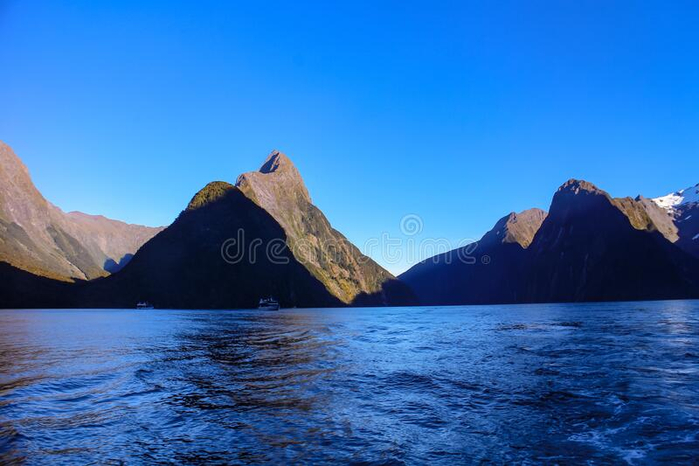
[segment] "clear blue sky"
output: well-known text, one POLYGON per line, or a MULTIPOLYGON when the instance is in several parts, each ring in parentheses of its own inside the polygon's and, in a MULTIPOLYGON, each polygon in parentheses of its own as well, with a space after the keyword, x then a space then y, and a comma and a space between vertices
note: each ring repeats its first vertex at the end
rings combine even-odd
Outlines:
MULTIPOLYGON (((660 195, 699 182, 699 2, 579 1, 330 2, 84 1, 58 2, 0 0, 0 135, 28 165, 37 185, 47 198, 65 210, 79 210, 148 225, 169 224, 199 188, 213 180, 234 181, 239 173, 257 168, 273 147, 288 153, 300 169, 315 201, 335 226, 359 246, 385 231, 400 238, 399 221, 406 214, 420 214, 425 225, 421 236, 452 240, 480 237, 503 214, 532 207, 547 208, 554 190, 569 177, 586 178, 615 195, 660 195)), ((390 263, 377 256, 394 273, 407 268, 409 260, 390 263)))

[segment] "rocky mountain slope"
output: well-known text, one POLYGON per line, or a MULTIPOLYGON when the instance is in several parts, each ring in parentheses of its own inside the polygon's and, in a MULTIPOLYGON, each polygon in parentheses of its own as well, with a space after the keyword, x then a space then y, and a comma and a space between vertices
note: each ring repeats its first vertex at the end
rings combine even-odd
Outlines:
POLYGON ((274 150, 258 171, 242 174, 235 184, 242 192, 271 215, 284 229, 289 247, 295 258, 309 270, 333 295, 346 304, 402 304, 412 301, 411 292, 388 272, 371 259, 364 255, 345 237, 331 226, 324 214, 313 204, 307 189, 296 167, 286 155, 274 150))
POLYGON ((445 264, 444 257, 420 263, 399 277, 411 286, 424 304, 448 304, 657 299, 698 297, 699 293, 699 262, 678 246, 681 230, 656 203, 642 197, 615 199, 587 181, 569 180, 555 193, 548 216, 542 218, 541 213, 528 221, 524 240, 494 243, 492 237, 508 237, 501 227, 512 230, 512 216, 501 219, 493 230, 484 236, 476 250, 490 257, 488 262, 445 264))
POLYGON ((119 269, 138 249, 145 242, 158 233, 161 229, 128 224, 100 216, 93 216, 77 212, 65 213, 45 199, 34 185, 26 167, 7 144, 0 142, 0 260, 20 269, 42 276, 62 280, 91 279, 106 275, 119 269))
POLYGON ((678 230, 670 216, 653 201, 638 195, 635 199, 629 197, 612 199, 612 203, 625 214, 632 226, 637 230, 656 231, 663 235, 667 240, 674 243, 678 238, 678 230))

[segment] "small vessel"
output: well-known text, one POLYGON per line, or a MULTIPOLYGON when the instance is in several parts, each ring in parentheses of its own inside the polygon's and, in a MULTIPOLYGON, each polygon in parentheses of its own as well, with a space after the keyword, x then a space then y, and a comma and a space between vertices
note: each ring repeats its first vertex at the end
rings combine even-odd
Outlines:
POLYGON ((144 301, 146 302, 141 302, 137 303, 136 308, 140 310, 145 310, 154 309, 154 306, 149 303, 150 302, 144 301))
POLYGON ((271 297, 267 298, 264 298, 260 299, 258 307, 258 309, 263 310, 279 310, 280 308, 278 301, 271 297))

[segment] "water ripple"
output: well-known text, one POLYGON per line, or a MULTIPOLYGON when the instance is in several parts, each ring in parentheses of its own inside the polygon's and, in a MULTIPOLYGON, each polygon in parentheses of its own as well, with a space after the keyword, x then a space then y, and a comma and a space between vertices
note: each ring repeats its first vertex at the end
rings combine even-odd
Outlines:
POLYGON ((699 303, 678 301, 652 303, 334 310, 293 310, 270 314, 251 311, 0 311, 0 464, 69 464, 176 463, 194 464, 343 462, 368 464, 539 463, 601 463, 692 462, 699 454, 699 303))

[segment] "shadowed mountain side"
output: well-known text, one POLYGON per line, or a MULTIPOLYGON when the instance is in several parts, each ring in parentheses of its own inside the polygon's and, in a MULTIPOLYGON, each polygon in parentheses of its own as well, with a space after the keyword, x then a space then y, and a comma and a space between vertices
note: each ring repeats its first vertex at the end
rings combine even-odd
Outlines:
POLYGON ((699 262, 668 241, 658 230, 639 229, 613 198, 590 183, 571 179, 562 186, 554 196, 549 215, 537 233, 528 253, 522 296, 524 301, 537 302, 594 301, 692 298, 699 296, 699 262))
POLYGON ((673 243, 678 237, 678 230, 664 211, 643 197, 614 199, 588 181, 568 180, 554 195, 548 216, 530 214, 525 228, 512 216, 501 219, 492 230, 483 237, 472 254, 475 260, 470 264, 459 259, 467 248, 450 252, 424 261, 399 277, 409 284, 424 304, 470 304, 526 302, 615 301, 622 300, 686 299, 699 297, 699 261, 673 243), (528 233, 520 238, 514 232, 528 233))
POLYGON ((83 305, 99 307, 134 307, 138 301, 148 301, 160 308, 201 308, 208 309, 256 307, 260 297, 275 296, 283 307, 328 307, 342 304, 296 260, 285 245, 286 237, 281 227, 270 215, 230 184, 215 181, 197 194, 173 224, 144 245, 122 271, 109 277, 97 280, 85 286, 80 299, 83 305), (244 251, 238 262, 229 264, 222 256, 222 245, 229 239, 238 239, 237 243, 228 250, 228 257, 233 263, 237 251, 244 251), (270 258, 266 251, 274 251, 274 257, 270 258), (244 248, 234 250, 240 243, 244 248))
POLYGON ((0 309, 23 308, 59 308, 74 307, 75 303, 72 300, 77 284, 54 280, 36 275, 17 268, 5 262, 0 262, 0 309))
POLYGON ((423 304, 438 305, 509 303, 518 302, 523 262, 526 254, 525 249, 530 243, 546 216, 546 212, 539 209, 531 209, 518 214, 512 213, 500 219, 493 228, 476 243, 432 257, 413 267, 400 276, 400 279, 409 285, 423 304))
POLYGON ((350 305, 357 307, 392 306, 407 306, 416 305, 420 302, 413 290, 404 282, 398 279, 389 279, 382 283, 381 290, 373 293, 361 293, 356 296, 350 305))
POLYGON ((678 228, 678 232, 679 238, 676 245, 699 259, 699 202, 694 204, 683 206, 677 209, 676 214, 675 221, 678 228))
POLYGON ((476 256, 465 247, 436 256, 418 264, 401 275, 400 279, 409 285, 423 305, 489 304, 518 302, 518 287, 524 249, 519 244, 502 244, 497 246, 485 247, 478 244, 476 256), (484 264, 480 258, 488 256, 490 262, 484 264), (470 257, 476 260, 467 262, 465 257, 470 257))
POLYGON ((133 257, 133 254, 125 254, 118 262, 111 258, 105 260, 103 267, 106 271, 112 274, 117 272, 124 268, 130 261, 133 257))

